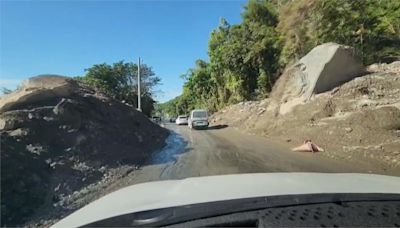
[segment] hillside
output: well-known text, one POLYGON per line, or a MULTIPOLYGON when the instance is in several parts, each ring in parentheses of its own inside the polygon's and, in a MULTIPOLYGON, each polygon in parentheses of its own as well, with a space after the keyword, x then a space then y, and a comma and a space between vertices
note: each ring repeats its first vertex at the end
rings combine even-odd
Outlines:
POLYGON ((1 165, 1 185, 6 187, 2 188, 1 195, 2 200, 1 205, 1 216, 2 226, 14 226, 21 225, 37 215, 48 217, 57 217, 74 210, 87 203, 84 196, 88 194, 96 194, 96 184, 108 183, 121 176, 132 171, 150 157, 152 152, 162 147, 169 132, 153 123, 141 113, 130 106, 117 101, 89 88, 71 78, 56 76, 41 76, 32 78, 24 82, 17 91, 1 98, 0 103, 1 165))
MULTIPOLYGON (((389 63, 400 59, 400 1, 377 1, 373 0, 357 1, 345 0, 341 1, 319 0, 273 1, 256 1, 250 0, 244 6, 241 23, 231 24, 222 17, 219 26, 211 32, 208 43, 208 60, 198 59, 183 77, 185 79, 182 94, 176 98, 164 104, 162 108, 165 113, 176 116, 197 108, 205 108, 213 112, 218 111, 225 107, 242 101, 259 100, 270 96, 271 90, 280 78, 285 69, 304 56, 317 46, 326 43, 333 42, 353 47, 353 52, 357 54, 361 63, 367 65, 378 62, 389 63)), ((318 62, 318 55, 313 59, 318 62)))
MULTIPOLYGON (((374 64, 367 67, 361 77, 356 77, 348 82, 344 82, 325 91, 312 91, 309 99, 304 98, 307 85, 302 89, 297 89, 294 83, 287 82, 300 77, 299 73, 304 72, 310 76, 312 69, 304 69, 293 74, 294 66, 286 70, 272 90, 270 98, 259 101, 242 102, 225 108, 212 116, 212 124, 225 124, 250 133, 264 136, 268 138, 277 140, 291 147, 299 145, 306 139, 311 139, 326 150, 321 155, 337 159, 354 160, 371 163, 383 167, 400 167, 400 62, 394 62, 390 64, 374 64)), ((337 66, 330 69, 331 77, 338 78, 343 67, 337 66)), ((323 65, 325 71, 329 64, 323 65)), ((316 63, 324 64, 322 60, 316 63)), ((325 55, 320 53, 320 57, 325 55)))

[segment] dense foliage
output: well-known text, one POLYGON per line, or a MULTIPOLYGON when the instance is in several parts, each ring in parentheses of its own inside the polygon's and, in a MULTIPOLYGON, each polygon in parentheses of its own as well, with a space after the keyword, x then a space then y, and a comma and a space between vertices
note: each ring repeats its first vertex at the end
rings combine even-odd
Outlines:
POLYGON ((334 42, 355 47, 365 64, 370 64, 377 61, 389 61, 399 57, 400 53, 400 1, 386 0, 295 0, 281 7, 277 29, 280 33, 283 42, 281 60, 282 63, 288 63, 292 59, 296 59, 304 55, 315 46, 322 43, 330 42, 334 42))
POLYGON ((184 76, 185 81, 182 95, 159 106, 168 115, 175 115, 185 113, 194 108, 206 108, 211 111, 215 111, 227 105, 239 102, 244 100, 259 99, 267 96, 278 76, 287 65, 292 63, 306 54, 314 47, 320 44, 328 42, 334 42, 354 47, 365 64, 396 59, 400 57, 400 1, 386 0, 249 0, 242 14, 242 23, 235 25, 230 25, 225 19, 221 19, 220 25, 211 33, 209 44, 209 62, 197 60, 194 68, 190 69, 184 76))
MULTIPOLYGON (((85 77, 79 77, 79 80, 106 93, 116 99, 129 104, 137 108, 137 65, 133 63, 126 63, 121 61, 111 65, 104 63, 95 65, 85 70, 86 72, 85 77)), ((141 65, 141 80, 142 110, 144 114, 150 116, 154 108, 155 101, 152 99, 154 87, 160 83, 160 78, 152 71, 151 67, 145 65, 141 65)))

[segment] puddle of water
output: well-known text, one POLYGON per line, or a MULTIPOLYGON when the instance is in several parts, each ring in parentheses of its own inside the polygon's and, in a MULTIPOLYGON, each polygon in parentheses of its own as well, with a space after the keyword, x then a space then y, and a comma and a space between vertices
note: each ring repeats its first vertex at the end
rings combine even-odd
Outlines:
POLYGON ((177 160, 176 156, 184 152, 186 148, 187 144, 187 143, 184 139, 179 133, 180 132, 170 131, 170 135, 167 137, 166 142, 166 146, 158 152, 154 154, 150 162, 148 163, 153 164, 173 162, 177 160))

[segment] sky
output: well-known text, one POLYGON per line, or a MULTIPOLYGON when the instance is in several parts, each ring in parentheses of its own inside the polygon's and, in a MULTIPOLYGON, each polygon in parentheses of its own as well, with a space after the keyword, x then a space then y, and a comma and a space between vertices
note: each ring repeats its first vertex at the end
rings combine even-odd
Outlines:
POLYGON ((207 51, 208 41, 211 31, 218 26, 221 16, 232 24, 240 23, 241 19, 240 14, 246 1, 240 0, 221 1, 201 0, 186 0, 169 1, 165 0, 119 1, 12 1, 0 0, 0 87, 14 89, 24 79, 41 74, 56 74, 68 76, 77 76, 84 75, 84 69, 100 63, 112 63, 122 60, 130 62, 136 62, 139 56, 143 63, 153 67, 154 72, 162 79, 162 84, 156 89, 162 91, 157 94, 156 100, 163 102, 181 94, 183 81, 180 76, 193 66, 196 59, 208 59, 207 51))

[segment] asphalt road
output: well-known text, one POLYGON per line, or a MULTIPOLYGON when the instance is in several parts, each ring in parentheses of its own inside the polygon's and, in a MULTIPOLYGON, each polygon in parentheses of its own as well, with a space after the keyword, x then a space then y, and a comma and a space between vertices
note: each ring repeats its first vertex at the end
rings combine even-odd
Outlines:
POLYGON ((229 127, 219 126, 214 126, 207 130, 192 130, 185 126, 178 126, 174 124, 166 124, 165 127, 171 130, 172 134, 167 140, 167 146, 161 151, 155 154, 152 160, 138 170, 134 172, 134 176, 130 178, 130 184, 159 180, 174 179, 179 179, 189 177, 215 175, 243 173, 270 172, 319 172, 336 173, 341 172, 350 173, 375 173, 390 174, 385 171, 367 164, 359 163, 353 163, 331 159, 318 154, 293 152, 287 146, 276 143, 262 137, 243 133, 229 127))

